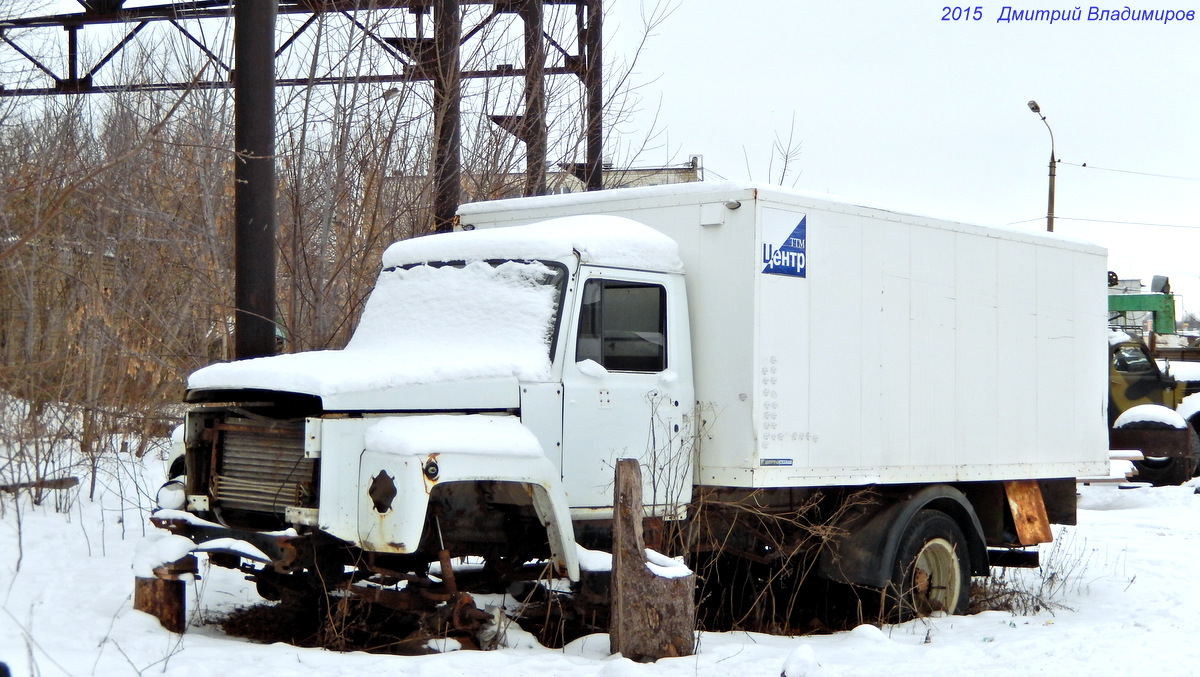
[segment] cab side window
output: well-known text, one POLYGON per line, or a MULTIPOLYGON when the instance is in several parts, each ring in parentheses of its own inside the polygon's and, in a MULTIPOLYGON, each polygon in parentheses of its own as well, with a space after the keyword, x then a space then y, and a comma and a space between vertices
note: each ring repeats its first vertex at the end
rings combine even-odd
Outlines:
POLYGON ((576 361, 592 359, 611 371, 656 372, 663 371, 667 365, 666 345, 665 288, 660 285, 596 279, 585 282, 576 349, 576 361))
POLYGON ((1136 373, 1139 372, 1152 372, 1154 368, 1149 359, 1137 346, 1122 346, 1113 352, 1113 365, 1116 371, 1136 373))

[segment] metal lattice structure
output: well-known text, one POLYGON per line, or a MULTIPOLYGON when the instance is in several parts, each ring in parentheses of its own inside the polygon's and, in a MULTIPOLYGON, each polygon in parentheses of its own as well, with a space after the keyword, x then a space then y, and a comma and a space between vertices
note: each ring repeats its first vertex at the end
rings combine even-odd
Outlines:
POLYGON ((460 198, 460 115, 463 78, 524 78, 523 114, 492 116, 491 121, 526 144, 526 196, 545 192, 547 137, 545 77, 561 75, 577 76, 583 85, 586 162, 572 169, 591 191, 602 188, 602 0, 281 0, 277 3, 248 0, 205 0, 125 7, 125 0, 80 0, 81 12, 0 20, 0 49, 10 49, 35 71, 34 81, 18 85, 7 81, 13 74, 0 69, 0 97, 74 95, 149 90, 172 91, 233 87, 235 106, 235 186, 236 355, 240 358, 272 354, 275 342, 275 147, 274 95, 276 87, 317 86, 344 82, 344 77, 276 77, 276 58, 295 47, 323 15, 340 14, 389 57, 391 71, 359 74, 355 80, 370 83, 432 82, 434 119, 433 202, 434 231, 450 230, 460 198), (108 64, 156 22, 176 28, 207 62, 203 75, 213 70, 221 76, 134 82, 103 81, 112 74, 108 64), (465 70, 460 67, 460 47, 504 14, 520 16, 524 31, 524 65, 465 70), (234 21, 234 65, 227 64, 190 24, 202 21, 234 21), (543 27, 547 4, 574 8, 575 51, 569 51, 543 27), (373 13, 399 10, 414 16, 416 35, 381 35, 373 23, 360 19, 373 13), (85 59, 79 43, 89 30, 124 33, 100 58, 85 59), (59 39, 67 42, 57 50, 65 63, 55 69, 29 47, 29 42, 44 45, 59 39), (492 8, 475 26, 463 27, 463 4, 492 8), (289 16, 292 33, 276 46, 274 37, 280 15, 289 16))

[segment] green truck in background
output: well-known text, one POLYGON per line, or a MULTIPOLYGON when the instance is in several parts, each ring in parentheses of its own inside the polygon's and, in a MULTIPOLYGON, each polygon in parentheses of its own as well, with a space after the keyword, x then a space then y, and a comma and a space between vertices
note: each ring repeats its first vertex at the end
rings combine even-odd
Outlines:
MULTIPOLYGON (((1200 427, 1200 397, 1188 398, 1200 390, 1200 349, 1196 339, 1177 334, 1175 318, 1175 298, 1166 279, 1156 276, 1150 293, 1112 293, 1108 298, 1110 334, 1110 393, 1109 402, 1110 450, 1139 450, 1144 458, 1134 461, 1136 479, 1158 485, 1182 484, 1200 473, 1200 439, 1195 431, 1200 427)), ((1109 287, 1117 286, 1116 274, 1109 273, 1109 287)))

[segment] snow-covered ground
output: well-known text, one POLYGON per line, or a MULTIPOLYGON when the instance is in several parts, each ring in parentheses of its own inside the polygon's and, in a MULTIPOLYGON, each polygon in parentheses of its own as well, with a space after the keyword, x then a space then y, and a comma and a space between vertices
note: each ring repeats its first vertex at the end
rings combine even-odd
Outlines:
POLYGON ((730 675, 925 675, 949 672, 989 675, 1191 675, 1200 672, 1200 596, 1191 575, 1200 559, 1200 495, 1196 495, 1197 479, 1182 487, 1122 489, 1110 485, 1081 487, 1079 526, 1058 532, 1059 546, 1042 551, 1048 573, 1022 572, 1024 584, 1057 589, 1060 608, 1020 617, 1003 611, 923 620, 880 628, 868 626, 828 636, 780 637, 742 633, 702 633, 697 656, 640 664, 609 654, 607 635, 591 635, 560 650, 543 649, 514 628, 505 649, 488 652, 461 651, 421 657, 336 653, 281 644, 261 645, 225 636, 203 619, 258 600, 252 586, 235 573, 221 568, 203 572, 203 581, 188 584, 192 626, 184 636, 170 635, 152 618, 131 609, 134 552, 153 529, 145 525, 146 497, 120 487, 155 487, 161 473, 152 460, 148 470, 130 462, 91 502, 82 494, 67 515, 46 507, 25 506, 19 513, 6 496, 0 523, 0 655, 14 675, 292 675, 532 675, 607 676, 730 675))

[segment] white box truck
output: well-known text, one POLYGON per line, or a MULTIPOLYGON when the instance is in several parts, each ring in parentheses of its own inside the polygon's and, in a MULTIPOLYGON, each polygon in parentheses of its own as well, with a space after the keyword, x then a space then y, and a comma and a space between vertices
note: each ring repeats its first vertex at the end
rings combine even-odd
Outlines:
POLYGON ((1020 563, 1019 548, 1050 540, 1049 524, 1075 521, 1075 477, 1107 473, 1105 298, 1106 251, 1086 244, 895 213, 751 183, 701 183, 467 204, 459 210, 460 231, 399 242, 384 254, 382 275, 346 348, 212 365, 191 375, 187 399, 195 404, 180 439, 179 478, 153 519, 255 576, 265 594, 374 576, 419 575, 434 560, 481 555, 490 581, 508 581, 537 561, 573 580, 580 578, 576 543, 603 544, 611 518, 613 465, 622 456, 642 461, 647 515, 668 526, 689 526, 687 545, 695 557, 716 551, 766 564, 802 552, 824 579, 890 590, 897 609, 965 611, 970 575, 985 575, 991 562, 1020 563))

